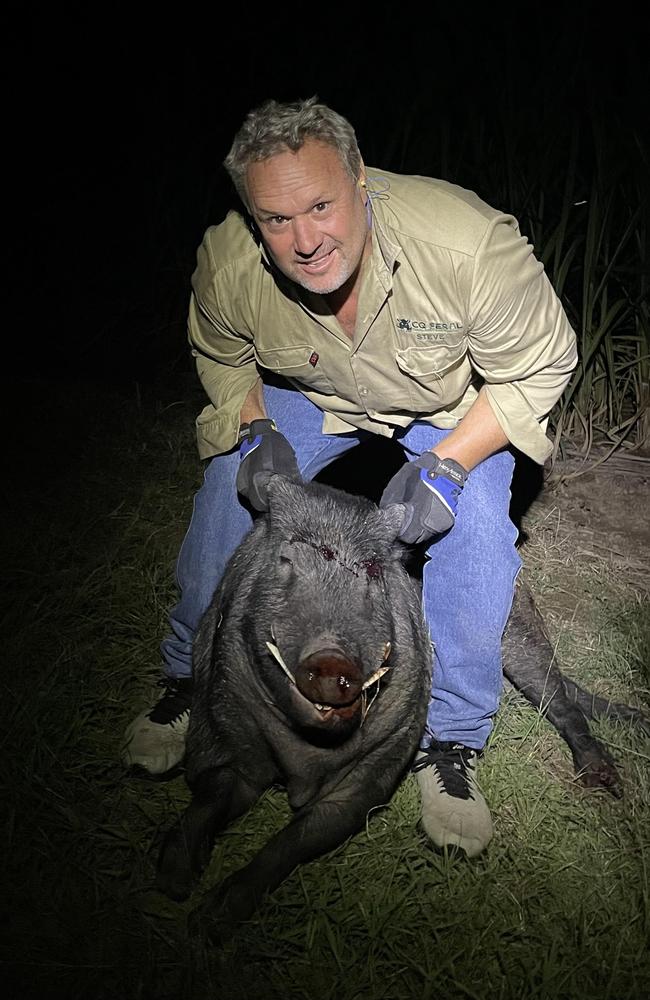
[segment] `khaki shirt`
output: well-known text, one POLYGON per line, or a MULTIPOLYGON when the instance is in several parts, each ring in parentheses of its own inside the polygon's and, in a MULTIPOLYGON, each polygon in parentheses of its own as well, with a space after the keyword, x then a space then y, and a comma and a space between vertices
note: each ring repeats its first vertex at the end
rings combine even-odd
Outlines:
POLYGON ((494 210, 469 191, 443 181, 369 170, 367 180, 372 210, 372 253, 363 270, 354 337, 350 340, 327 307, 326 300, 295 285, 272 268, 265 253, 254 240, 242 216, 232 211, 220 225, 208 229, 199 249, 189 313, 189 336, 200 378, 211 402, 197 418, 198 451, 203 458, 229 450, 236 444, 240 410, 250 389, 265 371, 280 374, 323 410, 323 433, 343 433, 359 427, 387 437, 419 418, 441 428, 453 428, 468 410, 483 383, 498 422, 511 443, 541 465, 553 448, 545 433, 548 414, 566 386, 577 359, 575 335, 539 261, 512 216, 494 210))

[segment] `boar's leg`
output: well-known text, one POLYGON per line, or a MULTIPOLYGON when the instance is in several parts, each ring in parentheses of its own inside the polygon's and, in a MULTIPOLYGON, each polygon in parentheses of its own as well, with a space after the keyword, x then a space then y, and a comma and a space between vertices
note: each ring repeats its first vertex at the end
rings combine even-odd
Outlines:
MULTIPOLYGON (((566 741, 571 751, 577 776, 587 786, 605 788, 618 798, 621 794, 619 779, 613 760, 601 742, 593 737, 580 698, 573 700, 569 697, 564 677, 554 662, 554 652, 545 631, 543 620, 528 589, 518 582, 509 622, 503 639, 503 662, 505 675, 527 700, 540 710, 566 741)), ((569 682, 569 688, 573 691, 576 687, 569 682)))
POLYGON ((193 934, 204 933, 214 939, 226 936, 237 924, 251 917, 266 894, 278 887, 296 867, 334 849, 362 828, 371 809, 387 802, 416 748, 392 745, 387 756, 383 747, 381 758, 374 757, 371 766, 366 766, 368 761, 361 763, 334 788, 320 799, 296 813, 292 821, 271 839, 247 866, 235 872, 209 893, 193 912, 191 922, 193 934), (405 749, 411 753, 405 757, 405 749))
POLYGON ((259 797, 261 790, 249 785, 235 772, 227 768, 211 768, 198 775, 193 784, 192 800, 181 817, 165 836, 159 856, 156 883, 158 889, 174 900, 181 901, 188 897, 209 859, 217 833, 246 811, 259 797))
POLYGON ((567 677, 562 676, 564 687, 570 700, 577 704, 586 716, 591 719, 606 718, 624 722, 632 722, 640 727, 646 734, 650 736, 650 721, 639 709, 600 697, 582 688, 567 677))

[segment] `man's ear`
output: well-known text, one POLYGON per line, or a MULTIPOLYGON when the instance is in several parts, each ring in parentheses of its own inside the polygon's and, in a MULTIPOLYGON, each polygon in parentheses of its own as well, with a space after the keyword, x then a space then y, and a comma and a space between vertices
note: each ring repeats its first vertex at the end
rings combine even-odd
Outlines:
POLYGON ((360 162, 359 174, 358 178, 357 183, 359 187, 365 189, 366 187, 366 170, 365 165, 362 158, 360 162))

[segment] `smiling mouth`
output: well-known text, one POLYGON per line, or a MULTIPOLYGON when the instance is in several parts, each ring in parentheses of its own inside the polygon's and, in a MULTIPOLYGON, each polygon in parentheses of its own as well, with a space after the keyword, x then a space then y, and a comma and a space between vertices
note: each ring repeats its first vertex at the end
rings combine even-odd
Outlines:
POLYGON ((330 261, 334 248, 326 254, 316 260, 297 260, 297 263, 303 267, 314 269, 318 269, 319 267, 323 267, 330 261))

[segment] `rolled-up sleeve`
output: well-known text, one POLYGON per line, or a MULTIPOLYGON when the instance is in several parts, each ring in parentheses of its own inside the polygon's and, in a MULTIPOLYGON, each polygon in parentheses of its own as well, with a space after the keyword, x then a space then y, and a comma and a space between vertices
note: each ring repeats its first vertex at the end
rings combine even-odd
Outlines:
POLYGON ((200 456, 204 458, 230 450, 236 442, 241 408, 246 397, 259 378, 255 360, 251 335, 234 328, 228 317, 230 310, 219 289, 228 287, 229 282, 236 288, 236 277, 220 271, 218 280, 207 237, 199 249, 197 256, 197 267, 193 275, 188 318, 188 335, 198 375, 210 402, 197 418, 197 443, 200 456))
POLYGON ((576 336, 540 261, 534 255, 532 246, 520 235, 512 218, 501 216, 491 224, 475 257, 470 302, 469 348, 472 364, 484 380, 486 394, 500 426, 512 444, 541 465, 551 453, 552 445, 546 434, 548 415, 564 390, 577 363, 576 336))

